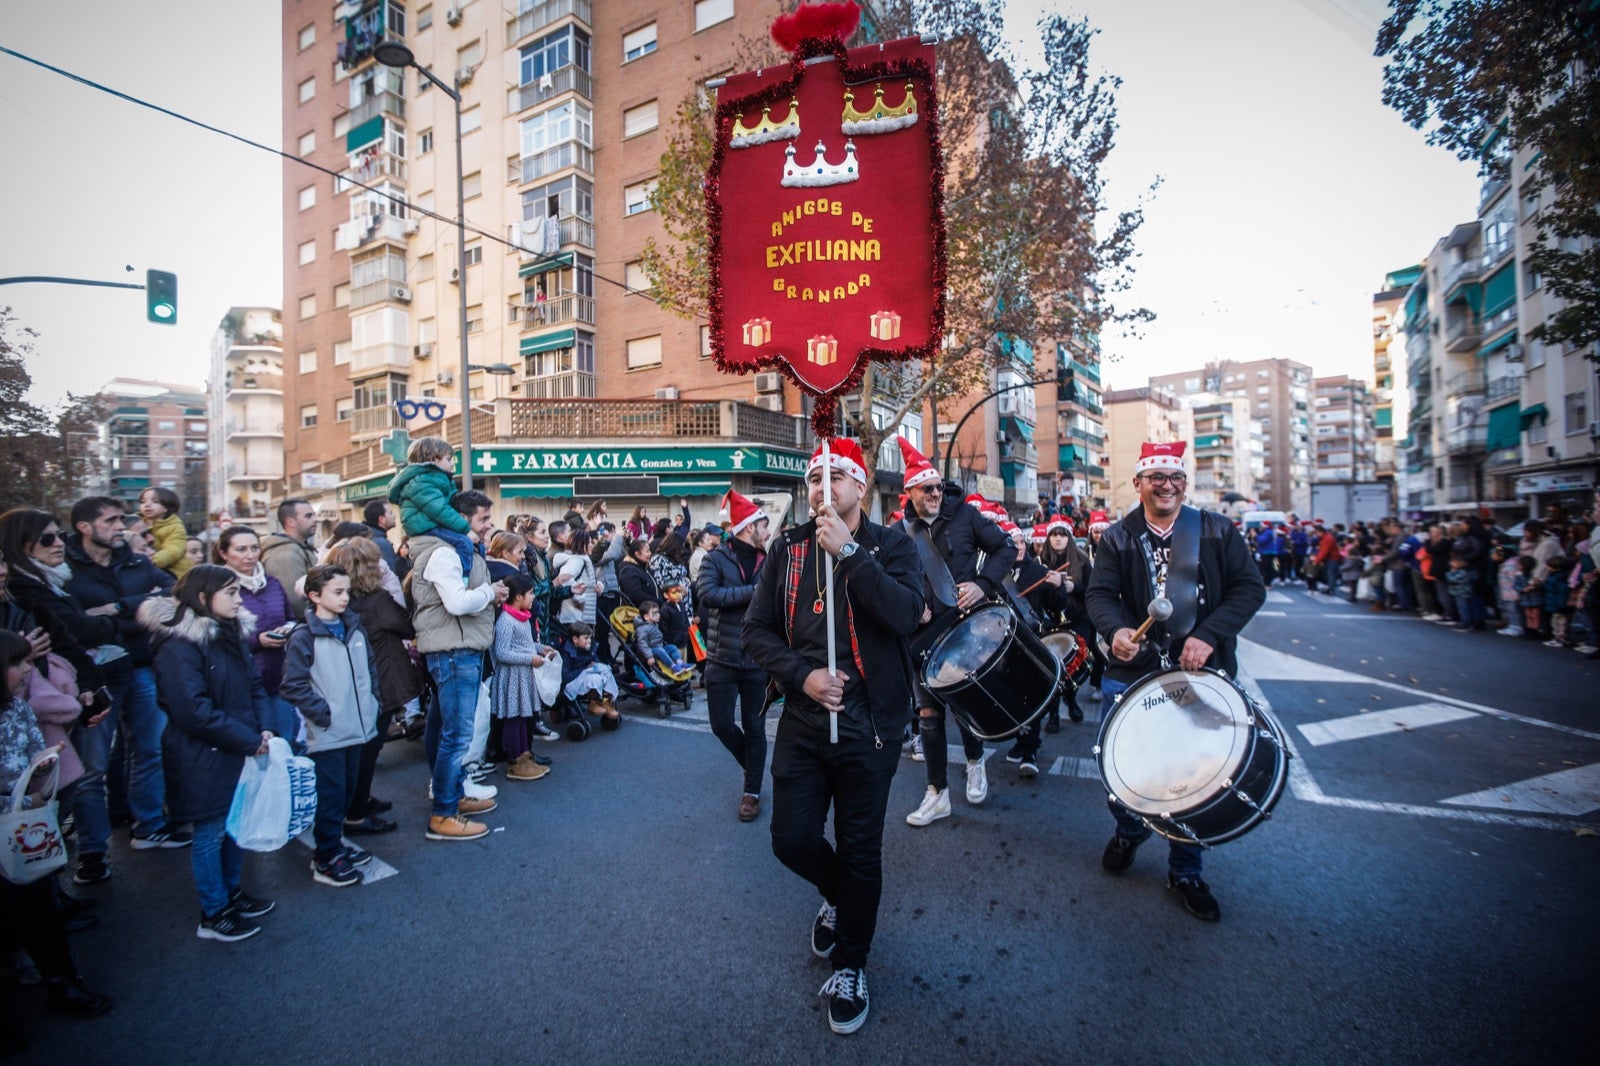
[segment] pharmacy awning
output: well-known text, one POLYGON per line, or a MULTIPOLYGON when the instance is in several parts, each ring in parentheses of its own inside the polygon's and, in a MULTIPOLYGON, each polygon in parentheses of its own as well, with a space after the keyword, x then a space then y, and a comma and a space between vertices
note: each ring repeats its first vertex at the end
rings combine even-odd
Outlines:
POLYGON ((1486 447, 1490 452, 1518 447, 1522 430, 1520 408, 1515 404, 1508 404, 1489 411, 1487 430, 1486 447))
POLYGON ((576 339, 576 330, 570 329, 553 333, 523 338, 519 346, 519 354, 523 356, 574 347, 576 339))
POLYGON ((520 267, 518 276, 524 278, 536 276, 550 271, 568 268, 573 265, 575 252, 566 252, 555 255, 541 257, 520 267))

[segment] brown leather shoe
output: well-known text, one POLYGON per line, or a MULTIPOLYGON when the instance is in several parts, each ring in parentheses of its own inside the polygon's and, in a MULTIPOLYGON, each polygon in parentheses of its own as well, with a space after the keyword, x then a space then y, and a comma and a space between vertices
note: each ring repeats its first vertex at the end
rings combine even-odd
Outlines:
POLYGON ((489 813, 497 808, 497 802, 492 799, 475 799, 463 797, 460 801, 458 807, 458 815, 463 816, 469 816, 489 813))
POLYGON ((546 776, 549 772, 550 767, 536 763, 530 753, 524 753, 507 768, 506 773, 507 779, 517 781, 534 781, 546 776))
POLYGON ((746 794, 741 797, 738 812, 739 821, 748 822, 755 820, 760 814, 760 801, 759 796, 746 794))
POLYGON ((430 816, 427 830, 425 834, 426 839, 440 841, 460 841, 477 839, 490 833, 489 827, 482 823, 470 821, 460 815, 452 816, 430 816))

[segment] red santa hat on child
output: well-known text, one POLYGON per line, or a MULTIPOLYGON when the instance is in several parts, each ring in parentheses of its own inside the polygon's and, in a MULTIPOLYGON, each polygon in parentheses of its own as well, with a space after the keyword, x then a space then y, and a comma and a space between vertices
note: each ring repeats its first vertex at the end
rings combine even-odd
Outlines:
POLYGON ((1185 473, 1183 457, 1186 446, 1185 442, 1160 443, 1144 442, 1141 446, 1141 453, 1134 469, 1135 476, 1149 472, 1158 471, 1185 473))
MULTIPOLYGON (((834 438, 828 442, 830 468, 844 472, 865 487, 867 480, 866 468, 862 451, 858 442, 849 438, 834 438)), ((823 448, 820 444, 808 463, 807 474, 823 465, 823 448)))
POLYGON ((1003 505, 997 502, 986 501, 978 510, 981 516, 992 521, 1001 522, 1009 517, 1003 505))
POLYGON ((974 493, 968 495, 963 502, 981 511, 988 503, 987 499, 980 494, 974 493))
POLYGON ((1055 515, 1050 518, 1046 524, 1046 528, 1047 534, 1051 531, 1059 528, 1065 531, 1070 536, 1074 531, 1071 522, 1065 517, 1061 515, 1055 515))
POLYGON ((1103 530, 1109 528, 1110 523, 1107 512, 1100 510, 1095 510, 1090 512, 1088 527, 1091 532, 1097 529, 1103 530))
POLYGON ((1025 532, 1016 524, 1008 519, 1003 519, 998 523, 1002 531, 1014 538, 1025 532))
POLYGON ((730 520, 729 533, 735 534, 747 526, 765 517, 763 510, 749 499, 730 489, 721 502, 721 508, 727 512, 730 520))
POLYGON ((904 488, 908 490, 925 483, 937 483, 942 479, 928 458, 921 453, 904 437, 897 435, 896 439, 904 461, 904 488))
POLYGON ((1038 545, 1044 544, 1048 538, 1048 530, 1046 525, 1042 524, 1033 525, 1029 538, 1031 543, 1038 545))

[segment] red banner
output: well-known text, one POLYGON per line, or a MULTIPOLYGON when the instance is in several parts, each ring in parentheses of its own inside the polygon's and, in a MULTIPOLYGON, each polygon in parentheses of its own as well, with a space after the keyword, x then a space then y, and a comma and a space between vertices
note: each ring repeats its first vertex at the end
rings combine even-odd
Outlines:
POLYGON ((931 356, 942 334, 944 263, 942 171, 938 140, 934 48, 914 38, 849 50, 824 50, 780 66, 732 76, 718 89, 716 148, 707 186, 711 255, 711 321, 713 350, 721 370, 738 373, 776 367, 818 398, 816 425, 831 424, 834 395, 858 385, 868 362, 931 356))

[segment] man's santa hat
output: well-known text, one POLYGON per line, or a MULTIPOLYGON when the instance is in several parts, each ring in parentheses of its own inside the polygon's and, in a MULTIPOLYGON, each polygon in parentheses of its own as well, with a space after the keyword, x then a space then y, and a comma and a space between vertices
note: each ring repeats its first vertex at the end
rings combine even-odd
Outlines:
MULTIPOLYGON (((867 483, 867 477, 864 457, 858 442, 849 438, 834 438, 829 443, 829 466, 833 469, 842 471, 865 487, 867 483)), ((820 444, 808 463, 807 474, 823 465, 823 449, 820 444)))
POLYGON ((1030 542, 1037 545, 1042 545, 1048 540, 1048 530, 1046 525, 1043 524, 1033 525, 1030 536, 1030 542))
POLYGON ((759 506, 733 490, 729 490, 721 502, 721 509, 727 512, 730 520, 729 533, 734 534, 766 516, 759 506))
POLYGON ((986 501, 983 505, 979 507, 979 513, 987 519, 998 522, 1008 518, 1005 508, 997 502, 986 501))
POLYGON ((1186 442, 1159 443, 1145 442, 1141 445, 1141 454, 1135 465, 1134 472, 1136 477, 1147 472, 1163 471, 1177 473, 1186 473, 1183 461, 1186 442))
POLYGON ((988 503, 987 499, 977 492, 968 495, 963 502, 981 511, 988 503))
POLYGON ((930 483, 938 483, 941 479, 939 474, 928 459, 921 453, 904 437, 897 435, 896 439, 902 455, 905 467, 903 485, 908 490, 920 485, 930 483))
POLYGON ((999 521, 1000 529, 1010 537, 1016 537, 1024 532, 1017 524, 1007 519, 999 521))
POLYGON ((1090 512, 1088 527, 1091 532, 1108 529, 1110 524, 1107 512, 1100 510, 1095 510, 1090 512))
POLYGON ((1049 519, 1046 525, 1047 534, 1051 531, 1059 528, 1065 531, 1070 536, 1074 531, 1071 522, 1065 517, 1061 515, 1055 515, 1049 519))

